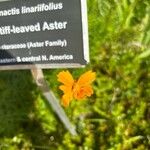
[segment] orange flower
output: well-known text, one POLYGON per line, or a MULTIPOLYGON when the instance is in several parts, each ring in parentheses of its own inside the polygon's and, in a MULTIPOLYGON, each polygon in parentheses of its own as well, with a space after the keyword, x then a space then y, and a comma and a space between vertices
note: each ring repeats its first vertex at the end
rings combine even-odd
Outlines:
POLYGON ((89 71, 81 75, 77 81, 75 81, 69 71, 63 71, 61 72, 57 75, 58 79, 58 81, 62 83, 64 85, 60 85, 59 88, 59 89, 63 91, 64 95, 62 97, 62 103, 64 107, 69 106, 69 105, 73 98, 78 99, 76 100, 80 100, 88 96, 89 97, 93 94, 93 90, 91 84, 94 80, 95 80, 96 76, 95 72, 89 71))

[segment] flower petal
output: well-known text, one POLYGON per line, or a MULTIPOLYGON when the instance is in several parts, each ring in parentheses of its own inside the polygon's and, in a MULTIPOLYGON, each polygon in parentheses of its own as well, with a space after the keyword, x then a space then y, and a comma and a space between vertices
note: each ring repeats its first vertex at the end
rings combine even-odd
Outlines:
POLYGON ((81 85, 79 86, 83 86, 89 84, 90 84, 94 81, 96 77, 96 73, 91 71, 89 71, 87 72, 80 76, 80 77, 77 82, 77 84, 81 85))
POLYGON ((62 98, 62 105, 65 107, 69 106, 69 105, 73 98, 73 96, 72 92, 68 92, 68 93, 63 95, 62 98))
POLYGON ((74 80, 72 76, 69 71, 64 71, 60 72, 57 76, 58 77, 58 81, 62 83, 67 86, 73 86, 74 82, 74 80))
POLYGON ((67 92, 72 90, 72 86, 70 86, 60 85, 59 88, 61 90, 65 93, 67 93, 67 92))
POLYGON ((75 99, 80 100, 86 98, 88 96, 89 97, 93 94, 93 90, 91 86, 89 85, 87 86, 86 86, 76 89, 76 91, 74 93, 74 97, 75 99))

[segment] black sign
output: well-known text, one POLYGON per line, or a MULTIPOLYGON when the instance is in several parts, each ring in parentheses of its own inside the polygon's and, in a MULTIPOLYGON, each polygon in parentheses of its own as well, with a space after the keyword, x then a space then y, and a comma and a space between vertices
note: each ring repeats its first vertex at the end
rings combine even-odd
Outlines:
POLYGON ((6 66, 11 69, 15 68, 19 69, 26 68, 30 68, 35 65, 41 68, 71 67, 76 67, 84 65, 88 62, 88 44, 87 25, 86 2, 83 0, 17 0, 3 1, 1 0, 0 3, 0 69, 6 68, 6 66))

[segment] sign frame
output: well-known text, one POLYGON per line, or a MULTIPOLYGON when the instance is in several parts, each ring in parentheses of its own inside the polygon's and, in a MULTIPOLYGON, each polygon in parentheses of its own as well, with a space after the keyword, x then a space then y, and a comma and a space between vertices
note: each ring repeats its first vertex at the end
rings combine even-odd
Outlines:
MULTIPOLYGON (((83 47, 83 51, 84 59, 86 62, 86 64, 84 65, 77 63, 53 63, 37 64, 15 64, 1 65, 0 63, 0 70, 19 70, 30 69, 34 69, 35 67, 41 69, 49 69, 53 68, 51 69, 58 68, 76 68, 83 67, 87 64, 89 63, 89 46, 88 29, 88 24, 87 7, 87 1, 85 0, 80 0, 81 8, 80 7, 81 12, 81 16, 82 30, 82 35, 83 47)), ((1 2, 12 1, 10 0, 0 0, 0 5, 1 3, 1 2)))

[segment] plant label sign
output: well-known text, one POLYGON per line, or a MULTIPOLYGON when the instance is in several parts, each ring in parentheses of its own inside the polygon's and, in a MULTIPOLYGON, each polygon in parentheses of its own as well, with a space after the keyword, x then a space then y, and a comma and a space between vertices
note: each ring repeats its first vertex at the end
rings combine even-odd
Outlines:
POLYGON ((86 2, 85 0, 0 0, 0 70, 9 69, 30 69, 35 66, 39 68, 47 68, 78 67, 86 65, 89 61, 88 42, 87 15, 86 2))

